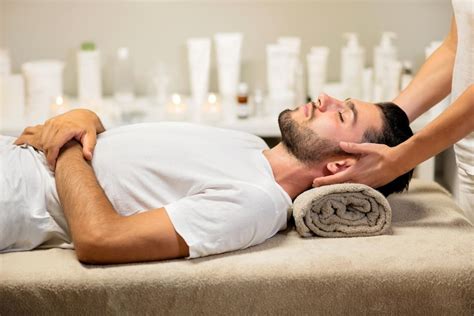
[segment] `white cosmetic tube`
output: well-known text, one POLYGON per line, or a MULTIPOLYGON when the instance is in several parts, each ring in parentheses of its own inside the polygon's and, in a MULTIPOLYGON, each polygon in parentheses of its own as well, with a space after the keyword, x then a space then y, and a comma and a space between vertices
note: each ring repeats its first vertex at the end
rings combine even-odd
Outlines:
POLYGON ((193 103, 193 106, 191 110, 191 115, 195 116, 199 115, 199 110, 208 94, 209 86, 210 58, 211 46, 211 42, 210 38, 191 38, 187 40, 188 59, 190 78, 190 84, 193 103))
POLYGON ((290 75, 292 68, 291 50, 285 46, 277 44, 271 44, 266 46, 267 58, 267 75, 268 97, 267 109, 269 114, 277 115, 283 110, 294 105, 295 94, 290 83, 290 75))
POLYGON ((327 81, 327 63, 329 52, 329 47, 312 47, 310 54, 307 55, 307 62, 308 84, 308 89, 309 95, 312 99, 316 99, 321 92, 323 92, 323 88, 327 81))
POLYGON ((277 95, 283 93, 287 93, 290 88, 289 74, 291 70, 291 62, 288 49, 286 47, 276 44, 267 45, 266 53, 267 51, 267 77, 268 91, 270 95, 277 95))
POLYGON ((216 47, 216 53, 218 73, 218 79, 219 91, 223 98, 235 99, 237 92, 237 88, 240 78, 241 53, 243 37, 242 33, 218 33, 214 35, 214 40, 216 47))
POLYGON ((277 39, 277 43, 281 45, 289 47, 298 54, 299 54, 301 45, 301 39, 298 37, 280 37, 277 39))
POLYGON ((288 78, 290 87, 294 88, 296 84, 296 78, 297 68, 299 64, 300 54, 301 39, 297 37, 279 37, 277 40, 277 44, 281 46, 285 46, 288 50, 289 57, 290 61, 288 78))

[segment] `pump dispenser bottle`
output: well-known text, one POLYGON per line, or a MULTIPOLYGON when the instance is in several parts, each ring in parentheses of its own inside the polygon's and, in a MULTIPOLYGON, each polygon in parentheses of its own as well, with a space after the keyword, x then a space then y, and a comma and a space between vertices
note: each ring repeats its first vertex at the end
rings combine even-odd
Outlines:
POLYGON ((78 86, 78 97, 81 103, 91 105, 101 101, 102 95, 101 66, 100 53, 97 49, 95 43, 91 42, 83 42, 80 50, 77 54, 77 64, 78 86))
POLYGON ((403 63, 401 79, 400 89, 403 90, 407 87, 412 80, 413 78, 413 70, 412 63, 409 61, 404 61, 403 63))
POLYGON ((131 62, 129 49, 126 47, 122 47, 117 50, 117 57, 114 72, 114 96, 115 100, 119 103, 128 103, 133 101, 135 97, 134 93, 133 74, 132 62, 131 62))
POLYGON ((394 46, 393 41, 397 36, 394 32, 383 32, 380 43, 374 49, 374 63, 375 81, 375 85, 381 90, 382 94, 382 98, 386 98, 389 93, 390 87, 388 86, 392 85, 388 82, 387 74, 392 64, 397 61, 398 51, 397 47, 394 46))
POLYGON ((346 46, 343 47, 341 55, 341 79, 344 90, 344 94, 348 97, 357 98, 361 98, 362 90, 362 78, 365 61, 365 49, 359 45, 358 37, 356 33, 345 33, 344 35, 348 40, 346 46))

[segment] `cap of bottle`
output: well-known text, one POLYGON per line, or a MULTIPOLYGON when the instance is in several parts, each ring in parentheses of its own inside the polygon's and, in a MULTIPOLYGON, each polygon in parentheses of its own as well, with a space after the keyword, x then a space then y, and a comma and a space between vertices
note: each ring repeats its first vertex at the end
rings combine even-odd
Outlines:
POLYGON ((128 59, 129 55, 129 49, 126 47, 122 47, 117 50, 117 57, 120 59, 128 59))
POLYGON ((246 83, 242 82, 240 84, 239 82, 238 89, 238 95, 247 95, 248 93, 248 85, 246 83))
POLYGON ((345 47, 348 49, 356 50, 360 48, 358 37, 357 33, 347 32, 349 33, 344 33, 344 37, 347 38, 347 42, 345 47))
POLYGON ((393 49, 394 45, 393 43, 393 39, 397 38, 397 37, 396 33, 392 32, 383 32, 382 34, 381 41, 379 46, 386 50, 389 49, 393 49))
POLYGON ((87 42, 83 42, 81 45, 81 50, 86 51, 94 51, 96 48, 96 46, 94 42, 88 41, 87 42))

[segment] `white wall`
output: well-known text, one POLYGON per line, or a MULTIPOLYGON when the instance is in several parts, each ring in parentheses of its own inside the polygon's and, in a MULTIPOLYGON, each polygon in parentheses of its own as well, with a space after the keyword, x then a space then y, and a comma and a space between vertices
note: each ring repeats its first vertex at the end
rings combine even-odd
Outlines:
MULTIPOLYGON (((172 84, 176 91, 189 92, 185 45, 185 39, 194 36, 211 36, 218 31, 240 31, 244 33, 243 61, 243 80, 249 82, 251 86, 265 86, 265 45, 276 40, 277 36, 288 35, 300 36, 303 40, 302 50, 305 55, 312 45, 327 45, 331 48, 329 76, 333 81, 339 78, 340 49, 343 43, 342 32, 355 31, 361 34, 362 43, 368 48, 369 66, 371 62, 373 46, 378 42, 381 31, 388 30, 397 32, 401 58, 412 60, 417 67, 424 58, 424 47, 432 40, 442 39, 448 31, 452 9, 449 0, 251 0, 218 1, 180 0, 134 0, 3 0, 3 8, 0 7, 0 32, 4 30, 4 45, 8 47, 11 53, 14 71, 19 71, 22 63, 30 60, 44 58, 58 58, 66 61, 65 78, 65 91, 73 96, 76 92, 75 51, 83 40, 94 40, 105 56, 105 93, 111 93, 111 72, 110 57, 119 46, 129 46, 134 57, 138 91, 143 94, 146 90, 147 78, 151 65, 158 60, 166 62, 173 75, 172 84)), ((211 77, 211 88, 216 91, 216 70, 213 62, 211 77)))
POLYGON ((0 0, 0 48, 4 46, 4 26, 5 22, 4 11, 4 0, 0 0))

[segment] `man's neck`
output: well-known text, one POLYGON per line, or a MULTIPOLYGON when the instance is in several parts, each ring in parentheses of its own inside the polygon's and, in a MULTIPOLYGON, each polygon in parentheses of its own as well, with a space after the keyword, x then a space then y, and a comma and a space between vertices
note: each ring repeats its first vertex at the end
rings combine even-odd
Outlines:
POLYGON ((291 155, 282 143, 280 143, 271 149, 264 151, 264 154, 271 166, 275 180, 288 194, 293 199, 307 189, 311 187, 313 179, 323 174, 323 164, 315 165, 310 167, 304 164, 291 155))

